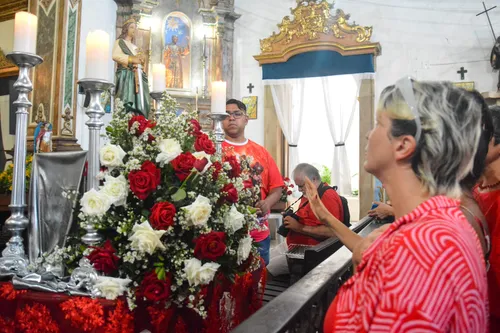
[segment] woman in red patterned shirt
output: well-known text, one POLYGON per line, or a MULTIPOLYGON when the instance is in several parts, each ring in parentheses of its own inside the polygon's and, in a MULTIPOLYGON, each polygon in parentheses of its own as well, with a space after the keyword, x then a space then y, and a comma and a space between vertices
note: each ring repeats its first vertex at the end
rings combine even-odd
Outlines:
MULTIPOLYGON (((460 181, 472 171, 473 162, 482 131, 481 120, 487 106, 480 95, 456 88, 451 83, 417 82, 405 78, 386 88, 381 95, 376 124, 369 136, 366 152, 365 169, 382 181, 393 204, 396 222, 368 237, 377 238, 364 253, 354 275, 341 287, 326 316, 324 332, 488 332, 488 310, 486 268, 479 239, 460 209, 460 202, 454 198, 460 198, 460 181)), ((344 245, 352 249, 363 240, 359 235, 344 233, 344 245)), ((311 203, 319 211, 318 218, 328 223, 329 218, 321 213, 321 206, 312 194, 311 203)))

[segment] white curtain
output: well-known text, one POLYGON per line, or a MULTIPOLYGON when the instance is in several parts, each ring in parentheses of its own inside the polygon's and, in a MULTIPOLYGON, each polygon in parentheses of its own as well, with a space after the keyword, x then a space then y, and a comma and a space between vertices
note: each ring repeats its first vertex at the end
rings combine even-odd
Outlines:
POLYGON ((333 162, 331 168, 331 185, 337 185, 340 193, 343 195, 352 195, 351 176, 347 151, 355 147, 346 147, 346 142, 349 136, 353 122, 359 121, 359 117, 355 117, 359 108, 358 101, 359 91, 362 79, 366 78, 371 74, 356 74, 354 75, 345 75, 322 77, 323 95, 326 113, 331 136, 334 143, 333 162))
POLYGON ((288 79, 284 80, 267 80, 263 82, 270 87, 277 116, 282 130, 289 145, 289 172, 291 173, 295 167, 299 163, 298 148, 297 150, 301 129, 301 125, 304 106, 304 89, 306 79, 288 79))

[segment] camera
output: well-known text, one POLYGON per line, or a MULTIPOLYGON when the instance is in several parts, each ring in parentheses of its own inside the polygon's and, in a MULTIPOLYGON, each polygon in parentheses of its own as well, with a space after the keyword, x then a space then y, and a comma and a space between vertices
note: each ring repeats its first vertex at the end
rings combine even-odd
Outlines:
MULTIPOLYGON (((283 223, 278 229, 277 232, 280 235, 284 237, 287 237, 289 231, 288 227, 287 229, 283 223)), ((283 219, 288 216, 289 216, 297 220, 298 222, 299 218, 299 217, 290 209, 283 212, 283 219)))

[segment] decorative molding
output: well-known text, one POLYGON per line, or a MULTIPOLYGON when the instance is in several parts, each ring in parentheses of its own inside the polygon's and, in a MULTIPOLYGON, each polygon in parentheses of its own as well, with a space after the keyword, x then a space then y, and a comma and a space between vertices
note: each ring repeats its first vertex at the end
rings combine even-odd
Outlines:
POLYGON ((76 8, 80 1, 81 0, 70 0, 71 8, 74 8, 72 9, 76 8))
POLYGON ((261 54, 253 57, 261 64, 265 64, 286 62, 291 57, 298 54, 312 51, 327 50, 335 51, 343 55, 371 54, 379 55, 381 51, 380 44, 370 42, 373 28, 348 23, 351 14, 345 14, 343 10, 337 8, 335 16, 330 15, 334 5, 325 0, 307 0, 298 2, 297 7, 291 10, 293 17, 285 16, 279 25, 278 23, 279 33, 274 33, 269 37, 260 41, 261 54))
POLYGON ((8 59, 7 60, 6 56, 1 48, 0 49, 0 77, 14 76, 18 74, 18 67, 8 59))
POLYGON ((53 5, 57 3, 57 0, 38 0, 38 3, 41 9, 42 8, 45 12, 45 14, 48 15, 53 5))
POLYGON ((15 13, 21 11, 28 11, 28 0, 0 0, 0 22, 7 21, 13 19, 14 19, 15 13))
POLYGON ((73 137, 74 135, 72 127, 72 122, 73 118, 72 111, 70 107, 66 107, 64 113, 61 117, 63 120, 63 126, 61 134, 64 136, 68 136, 73 137))

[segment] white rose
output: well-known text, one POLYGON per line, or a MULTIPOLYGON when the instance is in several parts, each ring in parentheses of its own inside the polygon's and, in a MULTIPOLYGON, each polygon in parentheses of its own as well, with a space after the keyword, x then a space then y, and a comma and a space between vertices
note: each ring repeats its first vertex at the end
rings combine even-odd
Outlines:
POLYGON ((97 191, 95 189, 91 189, 91 190, 85 193, 82 198, 80 202, 82 207, 81 210, 83 213, 89 216, 97 216, 105 214, 109 209, 111 205, 111 201, 109 197, 105 194, 97 191))
POLYGON ((234 205, 233 205, 229 211, 224 217, 224 224, 225 228, 230 232, 228 233, 233 233, 242 228, 243 226, 244 219, 244 215, 238 211, 234 205))
POLYGON ((109 144, 107 144, 100 149, 100 161, 101 165, 108 167, 117 167, 123 165, 123 159, 126 154, 120 146, 109 144))
POLYGON ((94 286, 101 294, 104 297, 109 300, 115 300, 119 296, 123 295, 127 288, 127 285, 132 281, 129 279, 123 279, 108 277, 99 276, 94 286))
POLYGON ((248 257, 250 253, 252 247, 252 243, 253 241, 251 237, 247 236, 240 241, 237 252, 237 262, 238 264, 242 264, 248 257))
POLYGON ((194 286, 203 285, 209 284, 213 279, 220 265, 216 263, 212 262, 205 263, 202 267, 201 261, 195 258, 183 261, 185 265, 184 270, 187 279, 190 286, 194 286))
POLYGON ((190 205, 183 207, 183 208, 187 213, 187 217, 188 221, 191 225, 200 226, 206 225, 211 214, 212 210, 212 206, 209 199, 199 194, 195 201, 190 205))
POLYGON ((156 157, 156 162, 160 163, 161 168, 162 167, 170 162, 182 153, 182 150, 179 142, 174 139, 163 139, 157 144, 160 150, 160 154, 156 157))
POLYGON ((145 252, 152 255, 157 248, 164 250, 166 249, 161 240, 162 235, 167 231, 163 230, 154 230, 150 225, 148 221, 141 224, 135 224, 132 230, 132 234, 129 238, 129 241, 131 241, 131 247, 133 250, 137 250, 141 252, 145 252))
POLYGON ((109 175, 105 175, 105 185, 101 188, 101 192, 107 195, 115 206, 121 206, 125 205, 128 193, 128 187, 127 181, 123 175, 121 175, 115 178, 109 175))

